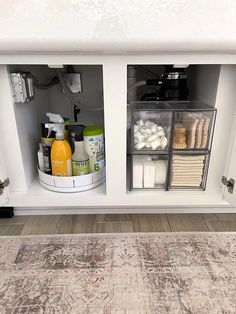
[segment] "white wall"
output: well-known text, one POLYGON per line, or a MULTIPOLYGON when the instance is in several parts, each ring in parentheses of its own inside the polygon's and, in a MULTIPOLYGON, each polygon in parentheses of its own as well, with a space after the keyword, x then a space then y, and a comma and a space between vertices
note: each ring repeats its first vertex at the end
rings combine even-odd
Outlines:
MULTIPOLYGON (((41 131, 40 122, 46 121, 46 117, 45 113, 49 111, 49 99, 47 90, 37 90, 35 87, 35 98, 33 101, 26 103, 15 103, 14 108, 19 138, 26 183, 29 187, 34 179, 37 173, 37 158, 38 144, 40 140, 41 136, 41 131)), ((29 71, 39 79, 43 81, 47 81, 48 77, 48 73, 47 66, 10 66, 9 68, 10 72, 19 71, 29 71)))
POLYGON ((198 100, 215 107, 215 103, 216 99, 218 84, 220 72, 220 65, 191 65, 188 70, 189 100, 198 100))
MULTIPOLYGON (((102 66, 90 65, 78 65, 74 66, 74 70, 81 73, 82 85, 82 92, 77 98, 81 103, 83 107, 90 108, 103 108, 103 79, 102 66)), ((59 113, 63 116, 71 117, 70 118, 73 122, 73 105, 65 94, 62 93, 61 85, 59 84, 49 90, 50 108, 51 112, 59 113)), ((99 111, 94 111, 86 110, 81 107, 80 115, 79 113, 78 117, 78 121, 82 124, 93 124, 101 126, 105 125, 104 124, 104 115, 103 110, 99 111)), ((79 103, 77 107, 80 107, 79 103)))

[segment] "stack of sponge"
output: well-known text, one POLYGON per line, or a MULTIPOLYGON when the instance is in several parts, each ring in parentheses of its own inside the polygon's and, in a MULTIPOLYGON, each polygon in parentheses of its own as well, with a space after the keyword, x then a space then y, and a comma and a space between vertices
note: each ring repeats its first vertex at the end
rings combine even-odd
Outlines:
POLYGON ((153 160, 150 156, 142 156, 134 155, 133 158, 133 188, 137 189, 148 188, 155 188, 166 185, 165 184, 166 180, 167 164, 167 160, 158 160, 156 156, 153 160))

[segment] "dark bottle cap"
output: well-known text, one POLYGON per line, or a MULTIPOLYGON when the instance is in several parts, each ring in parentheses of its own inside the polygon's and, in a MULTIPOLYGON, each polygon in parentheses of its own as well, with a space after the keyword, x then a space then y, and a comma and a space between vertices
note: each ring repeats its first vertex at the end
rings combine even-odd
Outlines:
POLYGON ((44 123, 41 123, 41 137, 43 138, 47 138, 47 137, 51 138, 55 138, 55 131, 51 131, 48 137, 48 128, 46 128, 44 123))
POLYGON ((81 134, 75 134, 75 140, 76 142, 80 142, 84 140, 82 132, 81 134))
POLYGON ((83 131, 85 127, 86 126, 80 125, 79 124, 78 128, 75 133, 75 141, 80 142, 84 140, 83 133, 83 131))

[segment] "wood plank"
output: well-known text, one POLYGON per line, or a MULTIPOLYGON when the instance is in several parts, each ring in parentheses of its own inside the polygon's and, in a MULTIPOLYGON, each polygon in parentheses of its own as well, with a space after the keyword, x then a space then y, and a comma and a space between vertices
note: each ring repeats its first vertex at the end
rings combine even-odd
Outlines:
POLYGON ((60 226, 60 215, 55 215, 51 216, 31 216, 25 224, 22 230, 21 234, 24 235, 30 235, 49 234, 57 234, 58 231, 60 226))
POLYGON ((101 215, 96 215, 96 223, 99 222, 128 222, 126 221, 132 222, 133 215, 131 214, 99 214, 101 215))
POLYGON ((206 223, 209 230, 209 231, 214 232, 229 232, 236 231, 236 221, 220 221, 222 220, 214 221, 208 221, 207 219, 206 223))
POLYGON ((95 225, 96 215, 76 215, 75 214, 74 219, 73 233, 94 233, 95 227, 95 225))
POLYGON ((0 235, 3 236, 3 235, 10 236, 20 235, 22 230, 24 226, 23 224, 17 224, 9 225, 11 224, 7 224, 5 225, 0 225, 0 235))
POLYGON ((69 234, 73 233, 75 226, 75 221, 76 215, 61 215, 60 219, 59 224, 58 234, 69 234))
POLYGON ((104 223, 96 223, 95 228, 95 232, 98 233, 119 233, 132 232, 134 231, 132 222, 106 222, 104 223))
POLYGON ((232 213, 222 213, 220 214, 216 214, 217 218, 221 221, 236 221, 236 214, 232 213))
POLYGON ((188 231, 209 231, 201 215, 197 214, 168 214, 167 217, 168 220, 170 225, 171 231, 175 232, 188 231))
POLYGON ((204 214, 201 214, 201 215, 205 222, 206 220, 209 221, 218 221, 219 220, 216 214, 213 214, 208 213, 204 214))
POLYGON ((12 218, 0 219, 0 235, 37 234, 57 234, 83 233, 106 232, 152 232, 175 231, 236 231, 236 214, 170 214, 166 215, 162 214, 111 214, 107 215, 75 215, 41 216, 17 216, 12 218))
POLYGON ((25 224, 28 220, 30 216, 14 216, 11 218, 1 218, 0 221, 0 225, 6 225, 11 224, 9 225, 18 224, 25 224))
POLYGON ((133 220, 134 232, 170 232, 171 230, 166 215, 162 214, 139 214, 137 215, 133 215, 133 220))

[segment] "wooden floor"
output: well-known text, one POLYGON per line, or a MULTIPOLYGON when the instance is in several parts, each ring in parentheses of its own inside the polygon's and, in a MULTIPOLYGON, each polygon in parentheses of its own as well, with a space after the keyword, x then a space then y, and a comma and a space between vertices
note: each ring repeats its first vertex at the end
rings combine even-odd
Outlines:
POLYGON ((26 235, 49 234, 64 234, 87 233, 109 233, 113 232, 117 233, 122 232, 170 232, 193 231, 236 231, 236 214, 123 214, 121 215, 69 215, 47 216, 21 216, 8 219, 0 219, 0 235, 26 235))

